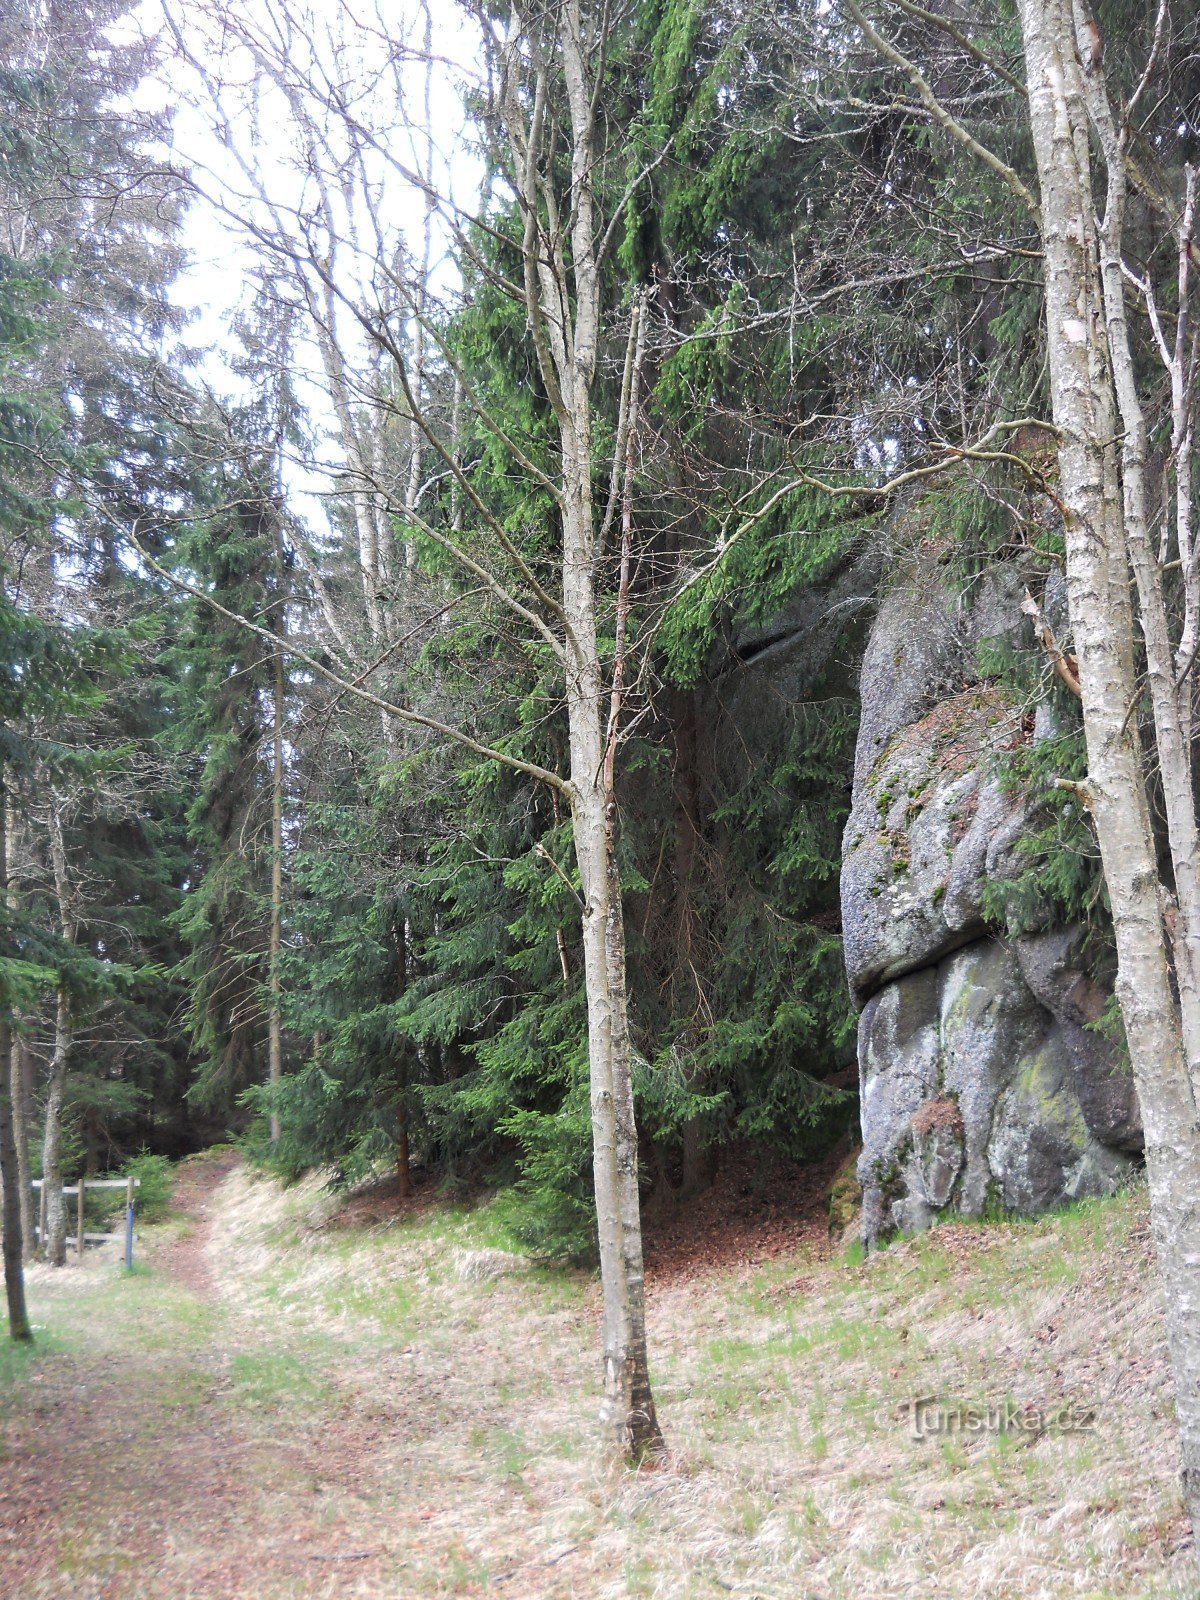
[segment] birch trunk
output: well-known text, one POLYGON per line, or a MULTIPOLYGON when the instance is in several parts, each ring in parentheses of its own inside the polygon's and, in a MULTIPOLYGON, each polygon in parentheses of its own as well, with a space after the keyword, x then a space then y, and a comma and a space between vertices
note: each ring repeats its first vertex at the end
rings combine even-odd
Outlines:
POLYGON ((1118 418, 1105 331, 1082 73, 1070 0, 1018 0, 1026 55, 1032 137, 1040 182, 1050 385, 1054 420, 1060 431, 1060 494, 1064 506, 1068 599, 1078 661, 1088 760, 1087 790, 1110 894, 1119 961, 1118 989, 1144 1121, 1153 1228, 1164 1292, 1167 1330, 1176 1382, 1183 1492, 1194 1527, 1200 1528, 1200 1149, 1196 1097, 1182 1042, 1180 1012, 1173 990, 1161 913, 1159 880, 1139 743, 1129 710, 1137 691, 1125 532, 1118 466, 1118 418))
MULTIPOLYGON (((592 183, 595 162, 594 94, 580 0, 567 0, 558 11, 559 45, 571 128, 570 271, 574 289, 574 326, 558 313, 562 345, 558 376, 560 431, 563 446, 563 608, 568 636, 567 694, 574 832, 585 909, 582 912, 588 1026, 593 1164, 603 1294, 604 1400, 601 1414, 626 1460, 640 1459, 663 1448, 648 1374, 640 1195, 626 976, 623 906, 615 847, 617 801, 612 787, 616 726, 605 715, 594 584, 595 527, 592 495, 592 387, 600 332, 599 272, 592 183)), ((554 300, 539 307, 551 327, 557 309, 568 303, 560 237, 551 241, 553 269, 541 268, 543 292, 553 271, 558 274, 554 300)), ((619 712, 620 684, 614 681, 614 706, 619 712)))
MULTIPOLYGON (((592 49, 580 0, 560 0, 528 17, 515 5, 503 65, 503 97, 516 186, 524 219, 524 307, 539 367, 555 414, 561 448, 562 602, 573 834, 582 892, 582 935, 588 1032, 594 1182, 603 1302, 604 1395, 601 1418, 625 1460, 636 1461, 663 1448, 648 1376, 637 1140, 633 1096, 621 887, 615 847, 617 812, 612 777, 621 692, 618 670, 606 695, 598 639, 597 615, 592 402, 600 329, 599 245, 594 198, 596 88, 591 75, 592 49), (547 122, 551 61, 565 91, 570 163, 569 191, 560 196, 547 122), (534 63, 532 86, 524 64, 526 47, 534 63)), ((614 460, 619 464, 625 440, 618 438, 614 460)))
POLYGON ((14 1034, 12 1049, 12 1094, 15 1111, 14 1127, 18 1143, 18 1167, 21 1185, 22 1223, 25 1258, 28 1262, 37 1259, 39 1250, 37 1197, 34 1190, 29 1153, 31 1134, 36 1118, 36 1065, 25 1038, 14 1034))
MULTIPOLYGON (((404 1047, 398 1052, 396 1079, 396 1115, 397 1121, 395 1163, 398 1197, 406 1200, 411 1194, 410 1138, 409 1133, 409 1067, 408 1048, 404 1047)), ((407 991, 409 938, 407 921, 402 921, 398 931, 397 966, 397 990, 400 997, 407 991)))
POLYGON ((25 1052, 21 1041, 14 1032, 10 1052, 10 1092, 18 1182, 23 1256, 26 1261, 35 1260, 37 1253, 36 1220, 33 1203, 32 1177, 29 1156, 29 1113, 25 1067, 25 1052))
MULTIPOLYGON (((1143 639, 1178 917, 1172 947, 1184 1046, 1195 1088, 1200 1091, 1200 987, 1196 966, 1200 951, 1200 831, 1197 826, 1193 786, 1189 712, 1176 684, 1175 660, 1161 571, 1152 545, 1147 487, 1149 440, 1128 326, 1122 253, 1126 194, 1126 136, 1114 117, 1105 81, 1090 52, 1078 55, 1078 68, 1064 82, 1080 84, 1090 120, 1098 131, 1107 173, 1107 193, 1097 236, 1104 315, 1113 388, 1121 421, 1121 482, 1125 540, 1137 588, 1139 621, 1143 639)), ((1082 20, 1076 4, 1076 38, 1082 20)))
MULTIPOLYGON (((27 1342, 33 1338, 26 1307, 22 1255, 20 1201, 12 1111, 11 1086, 7 1073, 0 1075, 0 1179, 2 1183, 3 1249, 6 1297, 10 1336, 14 1341, 27 1342)), ((11 1052, 12 1029, 9 1016, 5 1013, 0 1020, 0 1060, 11 1052)))
POLYGON ((591 440, 590 369, 577 360, 569 414, 564 427, 564 612, 571 645, 567 674, 567 704, 571 767, 573 832, 583 898, 582 928, 587 1009, 594 1183, 603 1299, 604 1397, 601 1415, 625 1459, 635 1461, 663 1447, 650 1386, 646 1338, 637 1137, 632 1082, 622 896, 616 850, 616 803, 596 621, 596 601, 592 564, 593 516, 590 447, 591 440))
POLYGON ((73 1036, 73 1026, 69 994, 60 986, 57 997, 54 1047, 48 1074, 43 1141, 43 1182, 46 1199, 46 1258, 52 1266, 63 1267, 66 1259, 67 1209, 62 1189, 63 1179, 61 1160, 62 1117, 73 1036))
POLYGON ((646 1341, 637 1140, 633 1098, 625 964, 623 908, 615 845, 615 802, 602 783, 604 747, 598 672, 581 674, 569 699, 574 838, 584 903, 582 918, 585 986, 587 1002, 594 1183, 603 1298, 604 1398, 601 1415, 626 1459, 636 1460, 662 1447, 650 1385, 646 1341))

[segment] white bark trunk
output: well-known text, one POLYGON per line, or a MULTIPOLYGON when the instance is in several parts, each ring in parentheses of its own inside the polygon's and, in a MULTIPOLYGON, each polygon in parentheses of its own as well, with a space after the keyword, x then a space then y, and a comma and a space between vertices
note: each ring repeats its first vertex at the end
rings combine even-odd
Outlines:
POLYGON ((20 1202, 22 1245, 24 1257, 28 1262, 36 1258, 37 1251, 36 1224, 33 1202, 32 1177, 29 1158, 29 1124, 25 1072, 25 1053, 21 1042, 14 1030, 9 1061, 10 1089, 20 1202))
POLYGON ((594 1182, 603 1295, 604 1397, 602 1416, 626 1458, 635 1459, 662 1446, 649 1381, 646 1341, 637 1141, 632 1086, 621 890, 615 854, 615 799, 604 783, 605 729, 589 562, 575 558, 564 586, 568 613, 581 644, 581 663, 569 676, 568 697, 575 847, 583 894, 583 944, 588 1023, 594 1182))
MULTIPOLYGON (((25 1343, 33 1338, 26 1307, 16 1155, 11 1111, 10 1084, 7 1069, 12 1040, 10 1015, 6 1007, 0 1011, 0 1078, 0 1225, 3 1231, 3 1262, 10 1338, 25 1343)), ((0 823, 0 896, 8 897, 7 830, 0 823)), ((7 789, 0 772, 0 808, 7 807, 7 789)))
MULTIPOLYGON (((13 1029, 8 1061, 0 1064, 8 1073, 20 1208, 22 1251, 25 1260, 33 1260, 36 1254, 36 1238, 33 1213, 26 1089, 23 1048, 19 1038, 13 1029)), ((16 843, 13 807, 6 801, 3 823, 6 834, 6 857, 10 865, 14 858, 16 843)), ((15 912, 17 904, 10 877, 8 900, 9 910, 15 912)))
POLYGON ((67 1209, 62 1189, 63 1179, 61 1160, 62 1117, 73 1032, 69 995, 60 988, 57 999, 54 1049, 48 1073, 43 1142, 43 1181, 46 1199, 46 1230, 45 1253, 50 1265, 60 1267, 66 1264, 67 1209))
POLYGON ((1129 712, 1136 685, 1124 521, 1118 480, 1116 407, 1098 286, 1100 255, 1095 230, 1088 131, 1071 0, 1018 0, 1025 46, 1033 143, 1040 180, 1050 381, 1054 420, 1060 430, 1060 492, 1065 510, 1068 595, 1081 687, 1089 770, 1087 784, 1112 905, 1119 961, 1118 989, 1144 1121, 1152 1221, 1163 1284, 1168 1333, 1176 1382, 1184 1494, 1194 1527, 1200 1526, 1200 1142, 1196 1099, 1181 1039, 1181 1017, 1172 987, 1160 906, 1160 888, 1140 750, 1129 712))
POLYGON ((598 639, 594 565, 592 397, 600 326, 598 254, 592 186, 595 155, 593 86, 580 0, 559 0, 550 13, 527 26, 520 6, 514 7, 502 98, 509 121, 514 175, 525 219, 525 310, 542 374, 557 421, 562 453, 562 617, 566 639, 566 682, 574 838, 583 896, 584 979, 587 1006, 594 1180, 603 1300, 604 1394, 602 1418, 626 1460, 636 1460, 663 1447, 648 1377, 637 1140, 633 1097, 621 888, 615 852, 616 806, 611 777, 606 699, 598 639), (541 144, 549 87, 543 51, 552 51, 565 88, 571 135, 570 189, 560 205, 551 162, 541 144), (525 35, 538 65, 531 96, 517 89, 523 78, 521 35, 525 35), (566 264, 563 228, 570 230, 570 268, 566 264))
MULTIPOLYGON (((1088 53, 1075 65, 1073 55, 1065 63, 1065 86, 1078 83, 1103 147, 1107 172, 1106 204, 1097 236, 1107 342, 1114 391, 1121 420, 1121 480, 1125 541, 1136 583, 1178 914, 1172 950, 1179 994, 1183 1042, 1195 1087, 1200 1089, 1200 987, 1196 966, 1200 951, 1200 833, 1197 828, 1190 742, 1190 719, 1183 719, 1183 700, 1176 687, 1175 661, 1162 576, 1151 541, 1147 488, 1149 441, 1127 320, 1122 252, 1126 191, 1124 134, 1118 130, 1100 69, 1088 53)), ((1076 38, 1084 24, 1076 3, 1076 38)))

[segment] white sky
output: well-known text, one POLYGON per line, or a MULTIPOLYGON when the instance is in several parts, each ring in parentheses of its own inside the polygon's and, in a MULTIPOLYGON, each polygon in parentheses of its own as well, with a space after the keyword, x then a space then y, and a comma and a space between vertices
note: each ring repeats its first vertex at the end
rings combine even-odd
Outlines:
MULTIPOLYGON (((240 218, 266 215, 261 204, 244 198, 250 186, 239 163, 249 163, 264 192, 287 208, 304 204, 306 178, 294 120, 283 95, 256 72, 246 50, 220 56, 220 6, 212 0, 145 0, 136 17, 142 29, 163 36, 164 67, 138 94, 145 106, 174 110, 174 158, 193 170, 202 186, 240 218), (227 81, 218 109, 227 122, 227 139, 219 137, 211 84, 174 48, 165 26, 166 9, 199 67, 227 81)), ((422 45, 425 22, 414 0, 365 0, 363 9, 340 0, 226 0, 239 22, 277 38, 280 16, 299 22, 296 47, 287 52, 298 73, 315 62, 349 85, 362 85, 386 65, 389 42, 422 45)), ((173 289, 176 302, 193 313, 185 343, 208 347, 200 374, 218 393, 235 398, 242 382, 227 364, 236 347, 230 318, 250 303, 257 253, 247 232, 218 205, 198 195, 188 211, 181 238, 190 262, 173 289)), ((469 210, 476 204, 482 168, 464 142, 463 83, 476 75, 475 23, 446 0, 430 0, 434 67, 429 84, 435 185, 469 210)), ((417 62, 405 62, 396 83, 380 82, 374 93, 363 90, 355 110, 396 160, 413 164, 426 153, 414 148, 410 122, 424 123, 425 73, 417 62), (396 106, 397 90, 408 99, 407 115, 396 106)), ((374 261, 376 216, 389 243, 403 236, 415 257, 420 255, 425 208, 422 196, 380 157, 369 176, 378 189, 371 217, 359 214, 364 272, 374 261)), ((330 418, 316 349, 309 346, 298 351, 297 388, 318 428, 330 418)), ((291 488, 319 525, 321 483, 296 467, 291 488)), ((456 279, 443 232, 434 244, 441 288, 452 291, 456 279)), ((344 258, 339 272, 353 282, 354 262, 344 258)), ((356 329, 349 318, 345 336, 352 348, 356 329)))

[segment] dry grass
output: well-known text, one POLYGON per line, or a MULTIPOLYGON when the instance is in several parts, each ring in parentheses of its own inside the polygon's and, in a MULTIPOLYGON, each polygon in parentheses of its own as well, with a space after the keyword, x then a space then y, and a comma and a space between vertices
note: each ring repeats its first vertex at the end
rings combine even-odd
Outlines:
MULTIPOLYGON (((205 1248, 216 1299, 189 1351, 186 1317, 175 1319, 176 1382, 208 1360, 217 1337, 221 1415, 246 1447, 245 1518, 272 1531, 278 1567, 264 1562, 251 1589, 188 1588, 199 1595, 412 1597, 481 1594, 522 1597, 758 1597, 762 1600, 1047 1600, 1154 1600, 1195 1595, 1194 1569, 1178 1495, 1168 1378, 1141 1195, 1129 1195, 1030 1225, 948 1228, 857 1266, 802 1255, 650 1288, 654 1373, 672 1458, 664 1469, 631 1475, 608 1466, 597 1443, 598 1298, 588 1277, 534 1267, 515 1254, 486 1211, 432 1213, 372 1227, 334 1227, 331 1202, 315 1182, 287 1191, 237 1172, 216 1193, 205 1248), (903 1403, 929 1392, 970 1401, 1096 1405, 1092 1433, 912 1440, 903 1403), (303 1541, 308 1568, 287 1565, 303 1541)), ((38 1315, 84 1316, 81 1296, 36 1284, 38 1315)), ((101 1594, 179 1597, 179 1579, 145 1577, 101 1594)), ((182 1292, 152 1277, 141 1282, 150 1299, 182 1292)), ((130 1361, 144 1335, 131 1325, 123 1336, 130 1361)))
POLYGON ((594 1437, 597 1306, 591 1283, 534 1269, 489 1239, 486 1213, 329 1236, 320 1231, 317 1188, 289 1193, 239 1175, 227 1185, 222 1204, 238 1248, 228 1263, 239 1303, 348 1341, 345 1384, 365 1381, 381 1405, 387 1389, 404 1399, 385 1453, 413 1490, 433 1499, 438 1482, 455 1484, 453 1501, 430 1517, 429 1535, 494 1584, 511 1571, 518 1593, 675 1596, 716 1594, 995 1597, 1184 1595, 1195 1592, 1178 1499, 1167 1377, 1141 1201, 1136 1195, 1032 1226, 955 1229, 903 1245, 863 1267, 812 1264, 801 1294, 787 1288, 805 1261, 651 1290, 655 1369, 673 1456, 668 1470, 631 1477, 606 1471, 594 1437), (912 1441, 901 1406, 924 1392, 962 1399, 1098 1405, 1096 1431, 1036 1440, 912 1441), (376 1385, 389 1337, 401 1347, 402 1373, 376 1385), (432 1402, 440 1423, 432 1438, 419 1419, 432 1402))

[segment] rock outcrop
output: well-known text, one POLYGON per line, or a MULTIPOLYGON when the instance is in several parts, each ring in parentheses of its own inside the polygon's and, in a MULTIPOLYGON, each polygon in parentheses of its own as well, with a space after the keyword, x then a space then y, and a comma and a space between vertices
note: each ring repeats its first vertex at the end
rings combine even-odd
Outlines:
POLYGON ((1027 1214, 1118 1187, 1131 1171, 1142 1137, 1131 1079, 1118 1067, 1112 1045, 1086 1026, 1101 1015, 1108 997, 1082 967, 1080 931, 1069 928, 1011 939, 997 932, 985 912, 985 885, 1015 871, 1012 850, 1028 824, 1023 801, 1003 792, 992 774, 991 753, 1031 732, 978 673, 979 646, 1021 630, 1021 579, 1004 568, 978 581, 969 597, 956 595, 932 560, 917 563, 885 592, 864 654, 861 677, 862 712, 842 870, 842 922, 848 980, 862 1011, 859 1028, 864 1233, 869 1242, 892 1231, 922 1228, 947 1208, 975 1216, 994 1206, 1027 1214))

